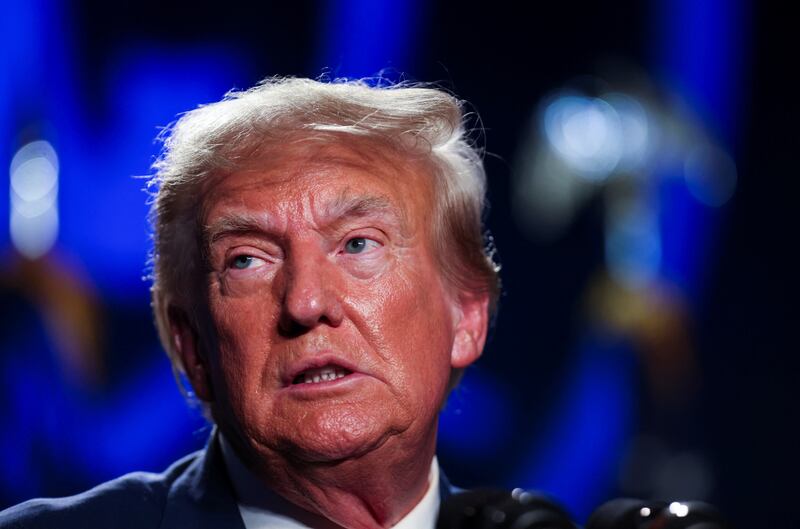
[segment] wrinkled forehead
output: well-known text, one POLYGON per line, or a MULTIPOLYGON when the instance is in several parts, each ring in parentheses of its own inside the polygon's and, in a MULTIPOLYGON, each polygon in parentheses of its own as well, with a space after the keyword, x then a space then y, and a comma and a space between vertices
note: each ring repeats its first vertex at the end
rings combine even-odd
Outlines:
POLYGON ((210 211, 221 204, 247 204, 249 195, 266 190, 277 200, 270 207, 280 208, 282 201, 297 200, 301 194, 311 194, 311 201, 340 201, 363 194, 389 202, 412 225, 429 225, 435 201, 434 172, 428 160, 401 150, 379 140, 347 136, 316 135, 289 139, 280 143, 271 142, 237 162, 235 169, 209 178, 205 185, 201 198, 201 222, 207 221, 210 211))

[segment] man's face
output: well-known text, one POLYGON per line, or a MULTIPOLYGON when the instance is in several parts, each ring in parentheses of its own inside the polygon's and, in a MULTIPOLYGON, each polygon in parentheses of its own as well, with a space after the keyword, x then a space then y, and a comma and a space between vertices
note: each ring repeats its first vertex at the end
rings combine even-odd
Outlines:
POLYGON ((473 335, 461 337, 466 320, 459 294, 448 287, 441 276, 432 244, 433 178, 422 166, 362 146, 358 148, 308 143, 271 151, 245 169, 224 177, 209 190, 203 205, 203 223, 210 269, 205 284, 213 335, 205 338, 211 352, 184 359, 196 392, 210 402, 215 419, 251 455, 267 459, 285 454, 299 461, 333 461, 360 456, 392 440, 433 449, 438 411, 445 396, 451 367, 465 367, 479 355, 482 345, 469 347, 473 335))

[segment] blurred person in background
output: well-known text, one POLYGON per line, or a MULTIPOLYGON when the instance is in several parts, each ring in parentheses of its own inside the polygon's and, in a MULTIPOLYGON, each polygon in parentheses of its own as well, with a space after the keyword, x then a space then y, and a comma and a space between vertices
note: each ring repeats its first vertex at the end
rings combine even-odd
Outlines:
POLYGON ((433 528, 440 501, 452 492, 435 459, 438 413, 463 370, 481 355, 499 290, 497 269, 484 243, 481 215, 484 206, 485 176, 481 156, 467 136, 462 102, 437 89, 405 85, 376 88, 360 81, 325 83, 303 79, 269 79, 257 86, 184 114, 165 135, 164 151, 155 165, 151 214, 154 232, 152 301, 159 333, 180 384, 216 425, 205 449, 181 459, 161 474, 133 473, 69 498, 32 500, 0 513, 0 527, 146 527, 433 528))

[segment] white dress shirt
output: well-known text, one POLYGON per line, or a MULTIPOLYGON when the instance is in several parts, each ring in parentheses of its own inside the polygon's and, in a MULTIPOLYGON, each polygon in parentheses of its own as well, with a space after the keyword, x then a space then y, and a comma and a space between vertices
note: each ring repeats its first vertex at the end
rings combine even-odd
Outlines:
MULTIPOLYGON (((220 441, 224 460, 236 494, 239 511, 246 529, 327 529, 335 526, 325 518, 301 509, 265 487, 259 480, 243 463, 221 434, 220 441)), ((428 489, 418 504, 396 524, 391 528, 396 529, 434 529, 440 504, 438 463, 435 455, 430 468, 428 489)))

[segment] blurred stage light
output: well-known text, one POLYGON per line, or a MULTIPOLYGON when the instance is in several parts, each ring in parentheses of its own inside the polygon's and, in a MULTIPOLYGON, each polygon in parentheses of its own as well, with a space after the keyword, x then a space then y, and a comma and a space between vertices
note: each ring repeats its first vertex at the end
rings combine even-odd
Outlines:
POLYGON ((554 240, 561 236, 576 212, 594 193, 599 184, 577 176, 552 149, 543 144, 539 144, 535 151, 529 152, 517 171, 519 178, 513 198, 514 212, 517 219, 526 229, 531 236, 539 240, 554 240))
POLYGON ((619 117, 621 139, 621 156, 616 170, 630 172, 641 168, 645 163, 650 150, 651 138, 650 121, 644 107, 637 100, 630 96, 622 93, 618 92, 605 95, 601 98, 608 103, 616 112, 619 117))
POLYGON ((55 242, 58 232, 59 222, 57 205, 59 164, 57 155, 50 142, 39 140, 27 144, 18 150, 10 163, 10 235, 15 248, 22 254, 31 259, 36 259, 47 253, 55 242))
POLYGON ((661 263, 662 251, 658 222, 654 211, 645 204, 611 207, 606 224, 605 251, 606 265, 611 276, 619 283, 633 289, 645 287, 658 277, 661 263))
POLYGON ((543 117, 543 124, 546 136, 553 148, 567 165, 571 167, 578 175, 592 181, 602 181, 612 173, 621 159, 623 151, 622 122, 615 109, 607 102, 601 99, 574 95, 561 95, 547 105, 543 117))
MULTIPOLYGON (((685 208, 673 211, 672 206, 656 205, 672 180, 679 179, 687 194, 705 206, 718 207, 729 201, 735 191, 737 181, 736 166, 730 155, 714 140, 693 115, 641 82, 616 86, 599 78, 592 78, 591 86, 602 86, 606 89, 598 95, 584 89, 585 81, 560 90, 544 101, 532 119, 532 124, 519 157, 514 197, 514 214, 529 235, 539 240, 552 240, 561 236, 580 209, 600 193, 612 203, 634 192, 644 198, 643 207, 659 209, 653 213, 663 219, 673 218, 672 223, 691 223, 685 216, 685 208)), ((612 254, 611 261, 618 264, 616 278, 627 277, 626 284, 640 286, 648 280, 642 274, 649 268, 639 266, 637 271, 629 266, 633 261, 655 265, 663 252, 662 269, 654 272, 664 273, 664 264, 673 257, 674 248, 662 241, 654 229, 645 234, 638 226, 623 235, 618 228, 607 228, 606 232, 616 238, 605 243, 612 254), (635 237, 642 242, 636 258, 631 242, 635 237)))
POLYGON ((736 166, 733 160, 725 151, 709 143, 705 143, 695 147, 687 154, 684 164, 684 176, 687 187, 692 195, 703 204, 714 207, 722 206, 731 198, 735 190, 737 182, 737 173, 736 166))
POLYGON ((669 511, 673 514, 678 517, 683 517, 687 516, 689 512, 689 508, 687 505, 677 502, 672 502, 669 506, 669 511))
POLYGON ((495 452, 503 449, 507 440, 500 432, 512 431, 516 404, 501 380, 491 377, 487 372, 479 370, 468 370, 459 386, 449 397, 446 406, 441 410, 438 443, 449 454, 457 454, 463 457, 481 457, 485 454, 495 452), (475 424, 481 424, 481 428, 476 428, 475 424))
POLYGON ((531 489, 537 489, 561 500, 578 519, 586 519, 603 498, 605 487, 614 480, 619 461, 624 453, 624 442, 630 435, 639 402, 634 393, 637 362, 628 345, 607 335, 597 336, 588 333, 578 345, 577 355, 567 377, 561 383, 555 405, 546 416, 535 417, 542 434, 528 455, 515 465, 515 474, 506 483, 531 489))
POLYGON ((723 206, 733 196, 737 183, 737 167, 725 148, 706 131, 702 122, 671 98, 641 81, 616 85, 594 77, 557 91, 540 105, 519 157, 514 197, 514 214, 529 236, 538 240, 553 240, 564 234, 580 210, 600 195, 606 207, 605 245, 607 269, 616 282, 629 288, 638 289, 666 280, 690 290, 692 269, 689 264, 697 253, 691 250, 690 238, 700 238, 700 230, 692 229, 702 213, 695 203, 712 208, 723 206), (633 200, 639 213, 624 214, 610 210, 624 211, 633 200), (604 87, 599 93, 588 87, 604 87))

